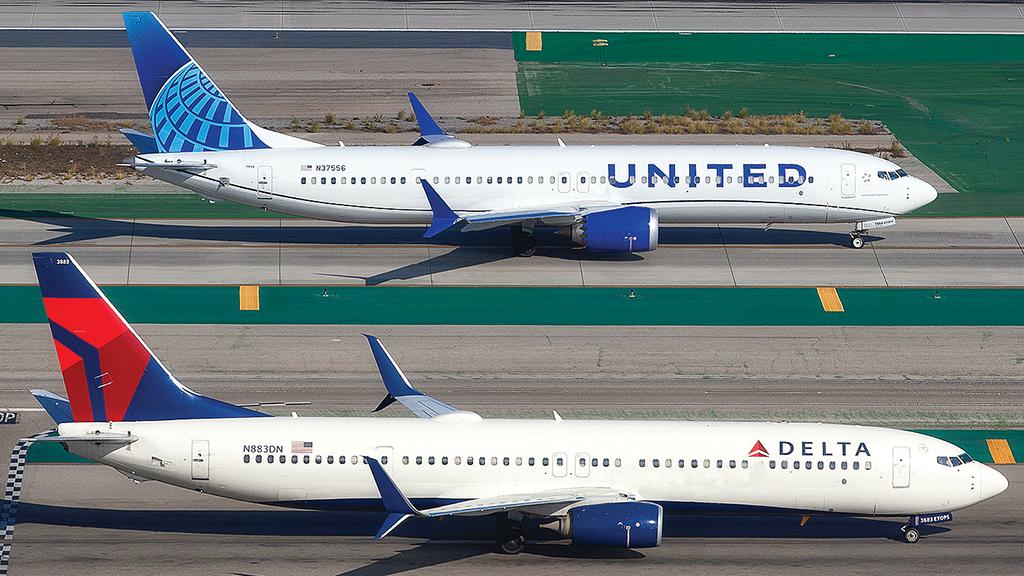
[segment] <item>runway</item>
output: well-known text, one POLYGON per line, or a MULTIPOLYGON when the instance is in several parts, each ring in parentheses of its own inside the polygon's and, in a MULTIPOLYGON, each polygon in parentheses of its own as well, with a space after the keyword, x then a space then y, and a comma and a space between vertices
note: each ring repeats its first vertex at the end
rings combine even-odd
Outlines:
POLYGON ((505 229, 469 234, 455 232, 429 243, 421 239, 423 227, 345 225, 296 219, 224 220, 108 220, 25 213, 22 219, 0 219, 0 282, 7 284, 34 284, 31 252, 61 250, 72 252, 99 284, 415 285, 428 286, 486 285, 523 286, 849 286, 918 287, 971 286, 1024 287, 1024 218, 905 219, 893 227, 872 232, 862 250, 849 249, 849 225, 779 226, 767 231, 757 227, 720 225, 662 226, 658 250, 640 255, 598 255, 578 250, 548 232, 539 237, 541 245, 533 258, 513 257, 505 229))
POLYGON ((282 510, 233 502, 152 483, 133 485, 111 469, 98 466, 29 465, 13 546, 12 573, 27 575, 60 574, 98 576, 160 572, 167 575, 222 574, 267 574, 380 575, 413 572, 425 574, 519 574, 526 570, 542 570, 574 575, 613 570, 639 574, 689 573, 715 575, 748 573, 754 567, 759 574, 880 574, 895 570, 914 574, 941 573, 956 565, 972 575, 1015 573, 1024 560, 1021 517, 1024 512, 1024 466, 999 467, 1010 483, 1009 491, 994 499, 954 514, 954 522, 929 529, 918 544, 909 545, 890 539, 898 533, 901 519, 857 519, 814 517, 801 529, 798 518, 667 516, 662 547, 640 551, 587 552, 571 548, 565 541, 532 543, 523 554, 511 558, 496 554, 487 540, 494 529, 489 519, 408 522, 396 534, 378 543, 371 539, 383 516, 378 514, 333 514, 282 510))
MULTIPOLYGON (((364 0, 339 3, 326 0, 304 2, 218 0, 200 4, 167 2, 149 3, 134 9, 156 11, 171 27, 194 29, 265 29, 508 30, 747 31, 980 32, 1024 32, 1024 14, 1017 4, 965 2, 864 2, 860 3, 792 2, 766 4, 728 1, 688 2, 653 1, 639 5, 629 2, 542 1, 518 2, 509 0, 485 2, 454 1, 404 2, 381 0, 364 0)), ((0 7, 0 20, 4 27, 30 29, 121 28, 121 7, 115 4, 61 0, 29 0, 0 7)))

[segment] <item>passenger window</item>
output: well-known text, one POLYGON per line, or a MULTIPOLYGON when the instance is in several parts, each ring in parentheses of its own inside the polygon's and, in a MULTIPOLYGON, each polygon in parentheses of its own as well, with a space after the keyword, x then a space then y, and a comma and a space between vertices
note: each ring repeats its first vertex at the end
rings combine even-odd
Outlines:
POLYGON ((647 176, 642 176, 641 179, 641 183, 646 184, 648 180, 647 181, 647 176))
POLYGON ((703 462, 703 467, 707 469, 708 467, 709 469, 711 464, 709 459, 704 459, 703 462))
POLYGON ((747 469, 748 467, 748 461, 746 460, 742 460, 741 465, 741 466, 743 469, 747 469))
POLYGON ((543 459, 542 457, 542 466, 546 467, 549 466, 550 461, 548 457, 544 457, 543 459))
POLYGON ((618 468, 619 467, 621 467, 621 459, 617 458, 614 461, 614 466, 618 468))
POLYGON ((800 469, 800 461, 794 461, 793 465, 793 469, 800 469))
POLYGON ((730 460, 729 463, 729 467, 730 469, 734 469, 736 466, 736 461, 734 460, 730 460))
POLYGON ((322 184, 326 184, 327 178, 325 177, 321 177, 320 182, 322 184))
POLYGON ((247 454, 243 456, 243 462, 245 463, 249 463, 250 461, 250 455, 247 454))
POLYGON ((591 462, 591 466, 593 467, 597 467, 599 464, 599 462, 597 458, 593 458, 591 462))
POLYGON ((498 460, 497 457, 493 457, 492 455, 491 460, 491 464, 492 466, 496 466, 498 464, 498 460))
POLYGON ((449 460, 447 456, 445 456, 441 458, 441 464, 444 465, 448 465, 448 462, 449 460))
POLYGON ((834 461, 830 461, 829 464, 829 469, 831 470, 835 470, 836 468, 836 462, 834 461))
POLYGON ((402 460, 402 464, 404 465, 408 465, 409 463, 409 457, 407 456, 403 456, 402 460))
POLYGON ((568 183, 568 179, 566 176, 562 176, 561 179, 561 183, 566 184, 564 183, 568 183))
POLYGON ((457 175, 454 179, 454 183, 456 184, 460 184, 461 182, 461 178, 458 176, 457 175))
POLYGON ((338 464, 345 464, 346 462, 346 458, 344 455, 340 455, 338 458, 338 464))
POLYGON ((306 177, 302 177, 300 181, 302 185, 307 183, 307 179, 306 177))
MULTIPOLYGON (((774 176, 770 176, 768 179, 769 183, 774 183, 774 176)), ((792 178, 790 178, 790 181, 792 181, 792 178)))
POLYGON ((427 459, 428 465, 434 465, 435 463, 435 457, 431 456, 427 459))
POLYGON ((401 184, 405 184, 406 182, 406 176, 405 178, 404 176, 400 178, 400 182, 401 184))
POLYGON ((377 178, 375 177, 371 177, 371 184, 376 184, 377 180, 377 178))
POLYGON ((355 465, 359 463, 359 457, 355 455, 354 454, 351 458, 351 462, 354 466, 355 465))
POLYGON ((530 184, 532 184, 534 180, 533 176, 529 176, 527 179, 527 182, 530 184))
POLYGON ((345 184, 347 183, 347 178, 345 177, 341 177, 340 180, 340 184, 344 185, 345 184))
POLYGON ((814 182, 814 178, 815 177, 811 176, 807 178, 807 182, 809 183, 813 183, 814 182))
POLYGON ((510 464, 510 460, 509 457, 504 457, 502 462, 504 466, 508 466, 510 464))
POLYGON ((297 455, 293 455, 291 458, 291 462, 294 464, 297 464, 298 462, 298 457, 297 455))
POLYGON ((717 460, 716 463, 716 468, 717 468, 721 469, 723 466, 723 461, 721 460, 717 460))
POLYGON ((333 185, 337 184, 337 179, 336 177, 332 177, 331 180, 331 184, 333 185))
POLYGON ((854 461, 852 466, 853 470, 858 470, 860 466, 860 464, 858 461, 854 461))
POLYGON ((478 176, 477 179, 477 184, 482 184, 483 182, 483 178, 480 176, 478 176))
POLYGON ((517 184, 522 184, 523 182, 523 177, 519 176, 518 178, 517 176, 517 184))
POLYGON ((564 465, 564 460, 562 457, 558 457, 557 459, 556 457, 556 465, 560 466, 564 465))
POLYGON ((527 462, 529 466, 534 466, 535 464, 535 458, 533 457, 529 457, 527 462))
MULTIPOLYGON (((322 457, 319 455, 318 454, 315 458, 315 463, 317 464, 321 464, 322 462, 322 457)), ((386 463, 385 461, 384 463, 386 463)))
POLYGON ((788 467, 788 461, 782 460, 784 461, 781 461, 780 465, 782 469, 787 469, 788 467))
POLYGON ((644 459, 640 459, 639 462, 639 467, 644 468, 642 467, 646 467, 646 460, 644 459))
POLYGON ((608 458, 604 458, 602 462, 603 467, 609 467, 610 463, 610 462, 608 458))
POLYGON ((698 462, 696 459, 692 459, 694 460, 691 460, 691 468, 692 468, 696 469, 698 466, 698 462))
POLYGON ((705 183, 710 184, 711 182, 711 178, 710 176, 706 176, 705 179, 705 183))
POLYGON ((652 459, 652 463, 653 467, 657 468, 660 467, 660 460, 658 459, 652 459))
POLYGON ((805 469, 809 469, 808 470, 812 469, 813 463, 812 461, 806 461, 805 464, 805 469))
POLYGON ((870 461, 866 461, 864 466, 865 470, 870 470, 871 468, 871 463, 870 461))
POLYGON ((667 468, 671 468, 672 466, 672 459, 668 458, 666 458, 664 462, 665 462, 665 467, 667 468))
POLYGON ((579 466, 581 467, 585 467, 586 465, 586 458, 580 458, 579 461, 579 466))
POLYGON ((467 465, 473 465, 474 463, 474 457, 470 456, 466 458, 466 461, 467 465))
POLYGON ((423 460, 422 456, 417 456, 415 460, 415 461, 417 465, 422 465, 423 461, 423 460))
POLYGON ((847 470, 848 468, 848 462, 844 461, 840 463, 840 468, 843 470, 847 470))
POLYGON ((721 185, 723 182, 722 177, 717 175, 715 179, 716 185, 721 185))
MULTIPOLYGON (((600 179, 600 183, 605 184, 606 182, 606 178, 605 176, 601 176, 600 179)), ((678 176, 677 178, 677 183, 678 181, 678 176)))
POLYGON ((499 176, 498 178, 497 176, 497 184, 502 184, 503 178, 499 176))
POLYGON ((819 470, 823 470, 824 468, 824 462, 822 461, 818 461, 817 464, 817 469, 819 470))
POLYGON ((261 463, 262 461, 262 455, 256 455, 255 458, 255 462, 257 463, 261 463))
POLYGON ((681 468, 685 468, 686 462, 684 459, 679 459, 678 462, 677 467, 683 469, 681 468))
POLYGON ((630 184, 635 184, 636 182, 636 177, 634 176, 630 176, 629 179, 630 184))
POLYGON ((488 184, 492 184, 493 182, 493 178, 492 176, 488 176, 487 178, 487 182, 488 184))
POLYGON ((770 469, 775 469, 776 467, 776 463, 774 460, 770 460, 768 464, 770 469))
POLYGON ((388 463, 388 456, 385 455, 381 457, 381 463, 385 465, 388 463))
POLYGON ((361 177, 360 179, 360 183, 364 185, 366 184, 366 177, 361 177))
POLYGON ((597 180, 595 176, 591 176, 590 179, 592 184, 595 184, 597 180))
POLYGON ((482 466, 486 465, 486 457, 478 457, 478 463, 481 467, 482 466))

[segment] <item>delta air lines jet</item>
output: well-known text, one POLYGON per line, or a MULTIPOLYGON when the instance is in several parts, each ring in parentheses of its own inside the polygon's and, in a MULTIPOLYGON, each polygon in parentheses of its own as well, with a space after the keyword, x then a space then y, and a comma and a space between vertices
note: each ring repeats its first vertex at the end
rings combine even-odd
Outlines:
POLYGON ((246 119, 153 13, 128 11, 123 17, 154 134, 122 130, 140 152, 124 163, 144 174, 191 190, 208 199, 232 201, 272 211, 331 221, 389 224, 430 224, 424 237, 430 238, 448 229, 478 230, 508 225, 516 253, 529 256, 535 251, 534 228, 552 227, 585 249, 602 252, 643 252, 657 248, 659 223, 755 223, 759 224, 850 223, 852 247, 862 248, 864 231, 894 224, 896 216, 924 206, 936 198, 936 190, 886 159, 843 150, 779 146, 678 145, 638 146, 538 146, 474 146, 443 131, 412 92, 408 95, 422 135, 410 146, 328 147, 259 127, 246 119))
POLYGON ((680 512, 729 512, 909 517, 902 535, 911 543, 920 538, 919 525, 952 519, 952 512, 995 496, 1008 488, 1005 477, 948 442, 917 433, 883 428, 816 423, 613 421, 534 420, 485 419, 417 391, 377 337, 366 336, 387 392, 377 411, 399 402, 417 418, 276 417, 199 395, 176 380, 68 253, 40 253, 33 256, 68 400, 46 391, 32 391, 57 424, 57 435, 42 440, 62 443, 70 452, 114 468, 135 481, 154 480, 189 489, 250 502, 322 510, 378 510, 388 513, 376 537, 385 537, 403 522, 428 517, 493 515, 498 519, 500 548, 512 554, 524 548, 523 519, 545 522, 576 544, 625 548, 654 547, 661 542, 664 515, 680 512))

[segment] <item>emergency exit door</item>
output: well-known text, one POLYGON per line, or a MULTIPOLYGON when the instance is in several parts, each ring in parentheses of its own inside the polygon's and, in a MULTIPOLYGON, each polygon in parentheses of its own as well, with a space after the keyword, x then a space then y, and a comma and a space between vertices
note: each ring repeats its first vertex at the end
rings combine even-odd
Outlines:
POLYGON ((209 480, 209 441, 205 440, 194 440, 192 443, 192 480, 209 480))
POLYGON ((893 488, 905 488, 909 487, 910 481, 910 461, 911 453, 909 447, 893 447, 893 488))

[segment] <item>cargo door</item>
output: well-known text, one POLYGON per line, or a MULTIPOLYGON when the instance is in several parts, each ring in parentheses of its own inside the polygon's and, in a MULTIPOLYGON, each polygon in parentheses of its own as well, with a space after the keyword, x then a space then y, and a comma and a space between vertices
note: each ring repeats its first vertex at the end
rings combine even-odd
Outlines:
POLYGON ((209 441, 205 440, 194 440, 192 443, 192 458, 191 471, 193 480, 209 480, 209 441))
POLYGON ((257 169, 257 199, 266 200, 272 199, 272 187, 273 183, 272 166, 259 166, 257 169))

